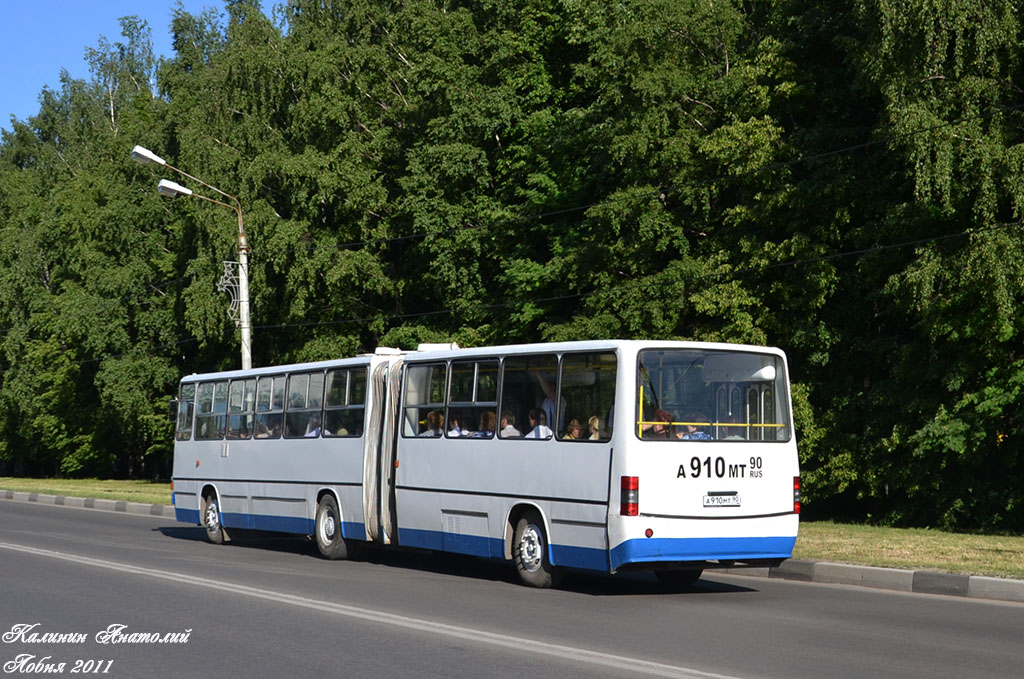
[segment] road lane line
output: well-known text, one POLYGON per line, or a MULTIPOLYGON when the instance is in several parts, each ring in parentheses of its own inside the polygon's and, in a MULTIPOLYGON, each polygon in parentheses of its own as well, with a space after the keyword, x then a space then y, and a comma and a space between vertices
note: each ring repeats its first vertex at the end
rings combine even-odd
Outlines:
POLYGON ((176 583, 207 588, 368 621, 480 643, 507 648, 520 652, 526 650, 558 658, 587 663, 630 672, 680 679, 737 679, 728 675, 705 672, 699 670, 540 641, 523 637, 515 637, 353 606, 317 600, 244 585, 92 558, 4 542, 0 542, 0 548, 115 571, 171 581, 176 583))

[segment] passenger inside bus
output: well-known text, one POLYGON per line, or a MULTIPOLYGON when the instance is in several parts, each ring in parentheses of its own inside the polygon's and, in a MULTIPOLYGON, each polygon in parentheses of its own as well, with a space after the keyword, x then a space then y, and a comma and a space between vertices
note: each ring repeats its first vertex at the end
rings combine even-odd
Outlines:
POLYGON ((514 426, 515 420, 515 414, 510 410, 506 410, 502 412, 501 423, 501 428, 499 434, 501 438, 519 438, 521 435, 520 431, 514 426))
POLYGON ((695 411, 691 411, 685 415, 682 432, 681 430, 676 436, 683 440, 713 440, 712 436, 701 428, 706 424, 706 418, 702 413, 695 411))
POLYGON ((442 434, 442 416, 440 412, 441 411, 434 410, 427 412, 426 419, 426 429, 417 436, 421 437, 440 437, 442 434))
POLYGON ((739 418, 735 416, 728 416, 725 421, 727 425, 722 427, 723 440, 745 440, 745 426, 739 424, 739 418))
POLYGON ((654 413, 653 420, 647 423, 643 438, 662 440, 667 440, 673 436, 673 424, 674 418, 672 414, 663 409, 659 409, 654 413))
POLYGON ((556 401, 555 385, 544 376, 543 372, 535 370, 530 372, 537 381, 541 389, 544 394, 544 398, 540 406, 546 416, 546 420, 545 424, 554 423, 557 411, 559 426, 560 431, 564 430, 565 418, 565 413, 567 406, 567 401, 563 396, 559 396, 556 401))
POLYGON ((544 439, 551 438, 553 432, 547 425, 545 412, 540 408, 535 408, 530 410, 528 417, 531 427, 531 431, 525 438, 544 439))
POLYGON ((483 411, 480 416, 479 429, 470 435, 474 438, 492 438, 494 434, 495 422, 495 412, 487 410, 489 411, 483 411))
POLYGON ((460 411, 452 410, 448 414, 448 426, 449 424, 448 436, 457 438, 468 435, 468 432, 462 428, 462 417, 460 411))
POLYGON ((255 438, 261 439, 272 438, 279 438, 280 434, 280 415, 260 415, 257 420, 255 438))

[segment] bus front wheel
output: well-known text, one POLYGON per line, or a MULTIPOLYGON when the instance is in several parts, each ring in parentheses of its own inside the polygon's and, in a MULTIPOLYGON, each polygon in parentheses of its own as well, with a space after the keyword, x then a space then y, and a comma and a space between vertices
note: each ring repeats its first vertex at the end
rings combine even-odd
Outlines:
POLYGON ((338 560, 347 559, 353 556, 354 548, 352 544, 342 536, 341 530, 340 513, 337 502, 333 496, 328 494, 321 499, 318 505, 315 530, 318 549, 322 556, 331 560, 338 560))
POLYGON ((538 588, 547 588, 556 584, 560 578, 560 571, 551 564, 548 555, 548 543, 541 519, 535 512, 529 512, 520 517, 514 533, 513 556, 520 579, 526 585, 538 588))

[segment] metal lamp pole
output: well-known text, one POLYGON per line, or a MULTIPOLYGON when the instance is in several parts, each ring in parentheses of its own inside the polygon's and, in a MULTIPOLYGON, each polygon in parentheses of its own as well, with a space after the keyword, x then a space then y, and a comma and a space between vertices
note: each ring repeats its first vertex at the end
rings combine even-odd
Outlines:
POLYGON ((237 216, 238 224, 237 249, 238 257, 238 293, 239 323, 241 338, 241 355, 242 369, 251 369, 251 337, 252 331, 250 313, 248 269, 248 258, 249 248, 243 225, 243 217, 240 203, 237 198, 171 165, 151 151, 140 146, 135 146, 130 156, 142 164, 154 163, 168 168, 204 186, 229 200, 230 204, 196 193, 185 187, 169 180, 161 179, 158 185, 158 193, 171 198, 179 195, 192 196, 208 202, 234 210, 237 216))

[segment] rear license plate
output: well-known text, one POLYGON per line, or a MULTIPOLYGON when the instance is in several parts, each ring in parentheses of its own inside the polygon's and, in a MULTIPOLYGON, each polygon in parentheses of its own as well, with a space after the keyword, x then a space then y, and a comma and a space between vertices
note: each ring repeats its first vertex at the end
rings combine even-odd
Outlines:
POLYGON ((741 496, 734 493, 732 494, 711 494, 703 496, 703 507, 737 507, 741 506, 741 496))

